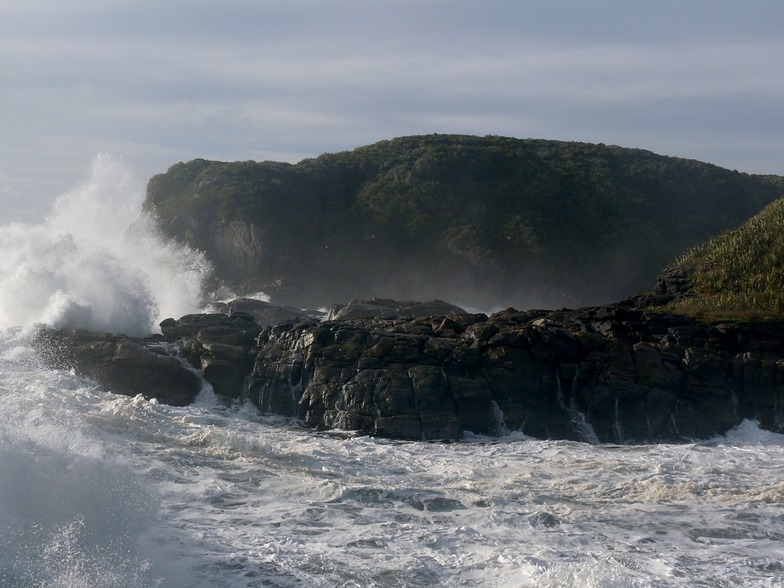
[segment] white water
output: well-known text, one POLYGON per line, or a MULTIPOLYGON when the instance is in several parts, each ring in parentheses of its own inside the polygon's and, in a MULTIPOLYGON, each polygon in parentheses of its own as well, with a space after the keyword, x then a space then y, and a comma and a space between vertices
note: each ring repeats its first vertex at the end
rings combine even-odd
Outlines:
POLYGON ((301 431, 292 421, 260 417, 251 409, 228 409, 207 405, 175 408, 103 392, 71 375, 42 369, 24 343, 6 340, 0 361, 0 465, 0 586, 434 586, 779 586, 784 579, 784 475, 784 438, 747 423, 724 438, 687 445, 607 446, 530 440, 514 434, 498 439, 475 437, 456 444, 406 443, 301 431))
MULTIPOLYGON (((180 409, 108 393, 71 374, 41 367, 22 329, 6 329, 0 336, 0 587, 21 587, 409 587, 424 586, 561 587, 780 586, 784 581, 784 436, 762 431, 749 421, 723 438, 685 445, 624 446, 530 440, 514 432, 499 438, 472 437, 458 443, 407 443, 304 431, 292 421, 259 416, 249 407, 224 408, 208 402, 180 409)), ((157 292, 191 273, 189 253, 180 251, 185 267, 143 265, 118 247, 103 266, 95 259, 122 227, 98 239, 82 229, 70 231, 73 255, 94 262, 87 270, 108 294, 92 294, 76 264, 72 277, 56 272, 56 255, 36 242, 54 243, 52 233, 69 208, 62 205, 45 226, 0 229, 13 259, 24 261, 24 271, 4 259, 0 278, 4 324, 29 325, 50 318, 56 325, 78 320, 110 330, 159 314, 173 301, 189 297, 157 292), (122 281, 131 273, 146 286, 128 300, 122 281), (29 287, 36 304, 14 296, 9 287, 29 287), (115 301, 127 310, 111 310, 115 301)))
POLYGON ((146 335, 156 330, 161 319, 197 311, 200 301, 202 280, 210 269, 202 256, 188 249, 163 240, 149 217, 139 218, 144 193, 137 188, 129 170, 108 155, 100 155, 93 161, 91 177, 82 185, 59 197, 46 221, 38 225, 15 224, 0 228, 0 328, 22 326, 28 329, 40 323, 62 328, 85 328, 96 331, 124 332, 133 335, 146 335))

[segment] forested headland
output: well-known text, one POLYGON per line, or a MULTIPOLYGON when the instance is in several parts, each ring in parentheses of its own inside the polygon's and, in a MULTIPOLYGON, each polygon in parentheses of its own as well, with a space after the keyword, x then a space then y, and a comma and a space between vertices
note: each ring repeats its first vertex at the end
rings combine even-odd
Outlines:
POLYGON ((145 208, 157 214, 166 233, 205 252, 216 268, 216 278, 239 294, 263 290, 277 303, 310 307, 376 296, 424 300, 434 298, 485 310, 499 307, 538 308, 576 307, 610 302, 653 287, 661 270, 691 248, 745 222, 784 192, 782 177, 744 174, 706 163, 615 146, 491 136, 426 135, 399 138, 291 164, 275 162, 219 162, 199 159, 177 164, 150 180, 145 208))

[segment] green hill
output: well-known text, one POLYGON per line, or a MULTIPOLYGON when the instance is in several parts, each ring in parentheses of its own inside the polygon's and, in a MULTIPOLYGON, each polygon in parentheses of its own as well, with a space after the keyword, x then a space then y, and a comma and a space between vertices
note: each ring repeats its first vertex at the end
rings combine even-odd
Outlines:
POLYGON ((206 252, 216 265, 218 278, 240 291, 265 290, 276 302, 304 306, 321 305, 373 296, 419 299, 442 298, 458 304, 488 309, 496 306, 539 307, 579 306, 612 301, 651 287, 661 269, 687 249, 747 220, 784 192, 781 177, 752 176, 700 162, 657 155, 648 151, 593 144, 491 137, 430 135, 400 138, 292 164, 269 162, 219 162, 199 160, 179 164, 150 180, 145 207, 158 213, 165 232, 206 252))
POLYGON ((717 319, 756 319, 775 318, 779 320, 784 313, 784 199, 778 199, 738 228, 726 232, 702 245, 695 247, 678 259, 677 265, 688 278, 689 288, 686 294, 668 305, 667 310, 717 319))

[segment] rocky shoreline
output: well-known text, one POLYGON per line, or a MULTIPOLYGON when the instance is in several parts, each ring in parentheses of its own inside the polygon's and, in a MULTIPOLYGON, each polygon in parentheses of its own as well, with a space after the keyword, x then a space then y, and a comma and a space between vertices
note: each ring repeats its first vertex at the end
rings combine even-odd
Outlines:
POLYGON ((416 316, 417 308, 409 308, 412 319, 387 312, 320 322, 308 315, 261 326, 250 312, 198 314, 162 322, 162 334, 143 339, 81 331, 40 330, 35 342, 42 358, 51 367, 73 369, 113 392, 157 398, 160 402, 179 405, 191 403, 201 388, 201 375, 225 401, 250 401, 264 413, 295 417, 313 429, 339 429, 390 438, 421 440, 460 438, 465 431, 493 436, 516 430, 535 438, 627 443, 697 439, 722 434, 745 419, 756 419, 763 428, 781 432, 784 427, 784 329, 773 325, 724 324, 702 325, 687 317, 643 310, 631 302, 574 310, 519 312, 511 308, 491 315, 462 313, 416 316))

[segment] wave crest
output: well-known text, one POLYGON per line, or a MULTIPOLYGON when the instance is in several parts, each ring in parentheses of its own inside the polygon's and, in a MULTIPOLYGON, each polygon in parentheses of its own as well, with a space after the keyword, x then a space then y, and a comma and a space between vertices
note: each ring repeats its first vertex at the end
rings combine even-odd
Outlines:
POLYGON ((48 217, 39 225, 13 224, 0 228, 0 247, 4 251, 0 263, 0 328, 19 326, 29 329, 40 323, 57 328, 83 328, 95 331, 145 335, 155 331, 162 318, 180 316, 200 309, 203 282, 212 268, 202 254, 163 238, 152 216, 140 213, 144 196, 128 167, 110 155, 102 154, 95 158, 87 181, 57 198, 48 217))

